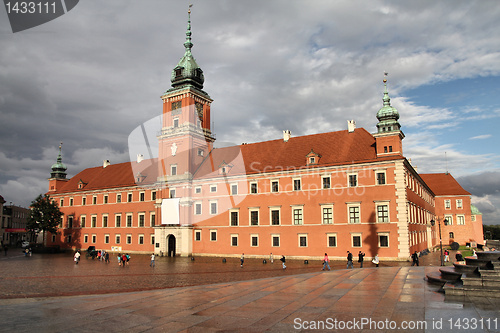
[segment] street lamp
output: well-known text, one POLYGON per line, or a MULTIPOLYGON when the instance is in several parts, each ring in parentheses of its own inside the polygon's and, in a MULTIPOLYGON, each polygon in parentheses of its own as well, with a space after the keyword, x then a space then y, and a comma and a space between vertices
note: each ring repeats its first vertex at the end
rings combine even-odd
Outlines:
MULTIPOLYGON (((439 218, 437 218, 438 222, 439 231, 440 247, 440 262, 441 266, 444 266, 443 255, 442 239, 441 232, 441 224, 439 218)), ((435 225, 435 221, 432 218, 431 222, 430 220, 431 226, 434 226, 435 225)), ((443 222, 445 226, 448 224, 448 220, 445 218, 443 222)))

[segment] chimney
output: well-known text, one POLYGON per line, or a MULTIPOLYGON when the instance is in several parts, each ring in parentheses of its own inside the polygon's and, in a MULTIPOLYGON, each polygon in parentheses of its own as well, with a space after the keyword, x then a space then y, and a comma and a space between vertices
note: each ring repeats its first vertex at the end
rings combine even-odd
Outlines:
POLYGON ((289 130, 284 130, 283 133, 283 140, 284 142, 288 142, 288 141, 291 137, 291 131, 289 130))
POLYGON ((144 155, 142 154, 137 154, 137 163, 139 163, 144 160, 144 155))
POLYGON ((103 160, 103 168, 105 168, 111 164, 110 161, 111 160, 103 160))
POLYGON ((349 133, 354 132, 355 128, 356 128, 356 124, 355 120, 348 120, 348 131, 349 133))

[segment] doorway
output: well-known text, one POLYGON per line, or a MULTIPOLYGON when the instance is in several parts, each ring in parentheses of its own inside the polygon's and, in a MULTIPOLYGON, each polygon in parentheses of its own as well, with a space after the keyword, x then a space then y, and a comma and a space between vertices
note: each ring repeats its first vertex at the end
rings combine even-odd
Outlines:
POLYGON ((167 236, 167 256, 170 257, 175 257, 176 255, 176 239, 174 235, 171 234, 167 236))

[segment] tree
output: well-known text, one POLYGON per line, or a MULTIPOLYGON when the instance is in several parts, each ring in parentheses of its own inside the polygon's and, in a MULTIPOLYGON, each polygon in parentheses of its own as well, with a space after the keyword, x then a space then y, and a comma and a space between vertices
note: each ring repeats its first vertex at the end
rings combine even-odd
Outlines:
POLYGON ((40 194, 30 205, 31 209, 30 215, 27 222, 26 231, 38 234, 43 231, 43 241, 45 245, 45 233, 48 232, 56 234, 63 214, 59 209, 58 205, 50 199, 50 196, 46 194, 44 195, 40 194))

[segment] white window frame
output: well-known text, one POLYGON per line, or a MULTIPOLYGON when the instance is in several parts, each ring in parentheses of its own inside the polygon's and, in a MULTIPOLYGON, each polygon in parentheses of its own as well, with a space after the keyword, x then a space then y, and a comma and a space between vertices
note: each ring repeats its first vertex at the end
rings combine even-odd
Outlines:
POLYGON ((375 184, 378 185, 386 185, 387 183, 387 177, 386 170, 375 170, 375 184), (383 174, 384 176, 384 184, 380 184, 378 176, 378 174, 383 174))
POLYGON ((304 209, 303 205, 294 205, 292 206, 291 207, 291 214, 292 219, 291 224, 294 225, 304 225, 304 209), (300 220, 296 224, 295 215, 295 210, 300 211, 300 220))
POLYGON ((322 176, 321 179, 321 188, 324 189, 331 189, 332 187, 331 180, 331 176, 329 175, 325 176, 322 176), (324 186, 324 179, 328 179, 329 181, 329 186, 327 187, 324 186))
POLYGON ((249 183, 250 193, 251 194, 257 194, 259 193, 258 188, 258 182, 254 181, 253 181, 249 183), (256 192, 252 192, 253 185, 255 185, 256 192))
POLYGON ((126 239, 126 244, 128 244, 128 245, 132 244, 132 234, 127 234, 125 235, 126 239))
POLYGON ((282 225, 281 221, 282 217, 281 210, 281 206, 270 206, 269 209, 269 225, 273 226, 274 225, 282 225), (272 211, 273 211, 276 210, 279 212, 279 219, 278 224, 273 224, 272 221, 272 211))
POLYGON ((115 213, 115 217, 114 222, 115 228, 120 227, 122 227, 122 214, 120 213, 116 214, 115 213), (121 218, 120 219, 120 226, 117 226, 117 217, 121 218))
POLYGON ((456 208, 459 209, 463 209, 463 199, 456 199, 456 208))
POLYGON ((109 226, 109 217, 107 213, 103 214, 102 215, 102 227, 104 228, 108 228, 109 226), (106 227, 105 224, 105 219, 106 221, 106 227))
POLYGON ((308 239, 308 234, 306 233, 299 233, 298 236, 298 240, 297 238, 298 244, 297 242, 298 248, 307 248, 309 244, 308 239), (306 244, 304 245, 305 246, 301 245, 301 238, 303 238, 304 236, 306 244))
POLYGON ((361 204, 359 203, 347 203, 347 210, 348 224, 357 224, 361 223, 361 204), (358 221, 356 222, 351 222, 351 218, 350 209, 351 208, 353 207, 357 207, 358 209, 358 221))
POLYGON ((216 193, 217 191, 217 185, 210 185, 210 192, 212 193, 216 193))
POLYGON ((337 233, 326 233, 326 247, 329 248, 334 248, 338 247, 338 238, 337 233), (335 245, 333 246, 330 245, 329 238, 331 237, 335 237, 335 245))
POLYGON ((259 234, 250 234, 250 247, 259 247, 259 234), (253 238, 256 238, 257 240, 257 244, 255 245, 253 245, 253 238))
POLYGON ((260 209, 258 208, 249 208, 249 226, 256 226, 260 225, 260 209), (252 212, 257 212, 257 224, 252 224, 252 212))
POLYGON ((461 214, 459 215, 457 215, 457 225, 465 225, 465 215, 461 214), (458 223, 460 222, 461 219, 462 221, 462 223, 458 223))
POLYGON ((390 204, 389 206, 390 201, 375 201, 375 209, 376 219, 377 223, 389 223, 391 222, 390 217, 390 204), (382 206, 386 206, 387 208, 387 221, 381 221, 379 214, 379 210, 377 209, 382 206))
POLYGON ((195 230, 194 234, 195 238, 194 236, 194 241, 199 242, 203 241, 202 240, 202 231, 200 230, 195 230), (197 239, 197 237, 199 234, 199 239, 197 239))
POLYGON ((110 242, 110 236, 109 234, 105 234, 104 237, 104 242, 105 244, 109 244, 110 242))
POLYGON ((334 205, 332 204, 320 204, 321 223, 325 225, 329 225, 334 224, 334 205), (324 209, 331 209, 331 222, 329 223, 325 223, 324 209))
POLYGON ((231 186, 230 187, 231 195, 238 195, 238 185, 237 183, 233 183, 229 185, 231 186))
POLYGON ((235 227, 240 226, 240 219, 239 208, 228 209, 229 213, 229 226, 231 227, 235 227), (232 219, 233 213, 236 213, 237 218, 236 225, 233 225, 232 223, 232 219))
POLYGON ((216 242, 218 238, 217 231, 216 229, 212 229, 208 231, 210 232, 209 236, 210 234, 209 238, 211 242, 216 242), (212 236, 213 235, 214 235, 215 233, 215 241, 212 236))
POLYGON ((138 227, 146 227, 146 221, 145 216, 146 216, 145 212, 140 212, 142 213, 138 213, 138 227), (143 226, 139 225, 141 224, 141 216, 142 218, 143 226))
POLYGON ((302 185, 301 178, 299 177, 294 177, 296 178, 292 178, 292 181, 293 191, 302 191, 302 185), (298 187, 300 188, 296 189, 296 182, 298 182, 298 187))
POLYGON ((271 179, 270 182, 270 192, 273 193, 278 193, 280 192, 280 188, 279 179, 271 179), (277 189, 275 192, 273 189, 273 183, 276 182, 277 184, 277 189))
POLYGON ((173 176, 177 176, 177 164, 171 164, 170 167, 170 175, 173 176))
POLYGON ((203 213, 202 206, 203 208, 202 201, 195 201, 193 207, 194 205, 194 215, 202 215, 203 213), (197 211, 197 207, 199 207, 199 212, 197 211))
POLYGON ((237 234, 230 234, 230 246, 233 247, 238 247, 239 245, 239 235, 237 234), (236 239, 236 243, 238 244, 234 245, 233 244, 233 239, 236 239))
POLYGON ((446 210, 450 210, 451 208, 451 200, 449 199, 445 199, 444 202, 444 206, 446 210))
POLYGON ((377 232, 377 236, 378 246, 380 248, 389 248, 390 246, 390 233, 388 232, 379 232, 378 234, 377 232), (380 237, 382 236, 386 236, 387 238, 387 246, 382 246, 380 241, 380 237))
POLYGON ((358 172, 348 172, 347 175, 347 187, 358 187, 359 185, 359 181, 358 172), (356 182, 356 184, 355 185, 351 185, 351 176, 355 176, 356 182))
POLYGON ((280 234, 272 234, 270 235, 271 247, 272 247, 276 248, 281 247, 281 239, 280 234), (278 246, 274 245, 274 238, 278 237, 276 238, 278 238, 278 243, 280 244, 276 245, 278 246))
POLYGON ((362 233, 351 233, 351 247, 354 248, 362 248, 363 244, 362 233), (358 246, 354 246, 354 237, 358 237, 359 235, 360 241, 360 245, 358 246))
POLYGON ((202 187, 200 186, 196 186, 195 189, 195 194, 201 194, 202 192, 202 187))
POLYGON ((210 200, 209 203, 210 213, 209 211, 210 215, 217 215, 218 211, 218 204, 217 200, 210 200), (215 207, 215 213, 212 208, 215 207), (213 206, 214 205, 216 206, 213 206))
POLYGON ((444 219, 447 219, 447 225, 453 225, 453 215, 446 215, 445 214, 444 219))

